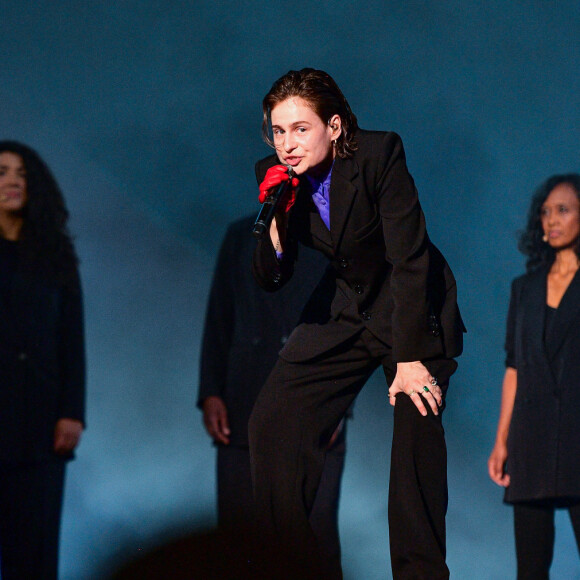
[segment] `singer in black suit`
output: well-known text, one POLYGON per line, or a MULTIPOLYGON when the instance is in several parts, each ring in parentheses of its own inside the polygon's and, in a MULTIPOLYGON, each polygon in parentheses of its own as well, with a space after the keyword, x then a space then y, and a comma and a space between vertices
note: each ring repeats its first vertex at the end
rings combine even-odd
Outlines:
POLYGON ((495 445, 488 462, 491 480, 505 488, 504 501, 514 506, 515 539, 519 580, 548 580, 555 538, 554 513, 555 508, 568 508, 579 550, 580 545, 580 432, 578 426, 580 379, 580 174, 554 175, 543 183, 532 200, 527 227, 520 240, 520 250, 528 257, 525 274, 515 279, 512 286, 506 333, 506 370, 503 383, 501 409, 495 445))
POLYGON ((85 374, 82 301, 76 255, 66 227, 68 215, 61 192, 51 173, 39 156, 27 146, 3 140, 0 144, 0 553, 2 580, 57 579, 59 532, 66 462, 71 459, 84 427, 85 374))
POLYGON ((269 543, 255 567, 277 566, 278 577, 323 578, 308 516, 319 482, 328 438, 370 375, 379 366, 383 366, 395 415, 389 493, 389 524, 392 572, 395 579, 442 579, 450 575, 445 560, 445 517, 447 504, 446 449, 441 418, 448 382, 462 348, 463 324, 457 307, 455 278, 442 255, 429 240, 415 185, 408 171, 401 139, 393 132, 370 132, 358 128, 355 116, 335 81, 321 70, 291 71, 275 82, 263 101, 264 135, 277 152, 255 165, 262 200, 278 181, 289 178, 279 163, 291 166, 298 177, 279 206, 268 236, 259 241, 252 261, 256 278, 266 290, 275 291, 291 278, 299 241, 324 253, 331 266, 310 299, 299 324, 287 342, 256 403, 250 422, 251 457, 259 523, 269 543), (276 553, 276 562, 267 562, 267 553, 276 553))

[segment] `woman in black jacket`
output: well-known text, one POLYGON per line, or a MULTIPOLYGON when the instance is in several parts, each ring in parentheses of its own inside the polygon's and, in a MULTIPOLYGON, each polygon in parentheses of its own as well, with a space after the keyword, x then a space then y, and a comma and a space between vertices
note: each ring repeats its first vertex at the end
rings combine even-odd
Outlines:
POLYGON ((31 148, 16 142, 2 141, 0 145, 0 547, 1 573, 3 580, 39 578, 48 579, 57 578, 58 542, 66 461, 72 457, 84 426, 85 372, 82 302, 76 255, 67 228, 68 213, 60 190, 47 166, 31 148))
POLYGON ((548 579, 554 544, 554 509, 560 507, 568 508, 577 540, 580 547, 580 433, 577 427, 580 389, 580 258, 580 174, 554 175, 540 187, 532 200, 527 228, 520 240, 520 250, 528 257, 526 274, 515 279, 512 285, 506 337, 506 369, 503 385, 501 409, 495 445, 488 461, 489 475, 494 482, 506 488, 504 501, 514 505, 515 535, 519 579, 548 579))

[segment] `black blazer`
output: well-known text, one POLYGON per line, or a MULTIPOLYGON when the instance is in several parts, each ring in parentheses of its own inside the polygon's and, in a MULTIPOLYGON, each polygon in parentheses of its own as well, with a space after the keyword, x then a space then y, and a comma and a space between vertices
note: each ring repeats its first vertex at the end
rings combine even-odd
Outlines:
POLYGON ((580 273, 576 273, 562 300, 546 333, 545 329, 547 280, 548 268, 543 268, 533 273, 524 275, 514 280, 512 287, 506 337, 507 366, 517 369, 517 389, 509 432, 507 469, 511 482, 505 493, 505 501, 510 502, 535 499, 570 497, 580 497, 580 430, 578 426, 580 391, 580 273))
MULTIPOLYGON (((73 418, 84 423, 85 391, 85 360, 81 288, 78 281, 66 288, 27 273, 16 271, 8 273, 2 269, 0 273, 3 277, 0 295, 0 462, 24 462, 44 460, 53 454, 54 428, 58 418, 73 418)), ((0 252, 5 252, 7 241, 1 240, 0 252)))
POLYGON ((317 252, 304 247, 296 266, 296 277, 280 291, 274 294, 263 291, 253 278, 250 265, 256 242, 251 232, 256 217, 250 216, 237 221, 229 226, 220 249, 207 306, 201 353, 198 401, 199 408, 207 396, 219 396, 226 404, 231 432, 230 444, 236 446, 248 446, 248 421, 256 398, 288 337, 297 323, 303 307, 326 267, 326 259, 317 252))
MULTIPOLYGON (((461 353, 464 328, 457 304, 456 285, 452 272, 441 254, 429 240, 415 185, 407 169, 403 146, 399 136, 391 132, 372 132, 359 130, 356 136, 359 148, 351 159, 335 159, 330 186, 330 233, 323 222, 311 199, 311 189, 307 179, 302 176, 296 203, 289 216, 288 237, 283 259, 279 262, 268 236, 258 244, 253 263, 254 274, 262 287, 271 291, 283 286, 291 276, 297 251, 297 241, 321 251, 330 261, 331 268, 312 299, 302 321, 280 354, 289 361, 309 360, 366 327, 377 337, 392 347, 394 362, 456 357, 461 353)), ((274 154, 256 164, 256 178, 261 182, 268 168, 280 162, 274 154)))

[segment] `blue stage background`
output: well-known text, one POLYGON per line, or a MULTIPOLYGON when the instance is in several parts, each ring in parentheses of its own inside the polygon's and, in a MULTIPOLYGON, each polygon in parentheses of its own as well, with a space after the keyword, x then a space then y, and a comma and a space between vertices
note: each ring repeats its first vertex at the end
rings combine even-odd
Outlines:
MULTIPOLYGON (((580 41, 580 4, 575 0, 489 0, 328 2, 139 1, 96 2, 25 0, 3 4, 0 15, 0 137, 21 140, 37 149, 53 170, 67 197, 82 267, 85 294, 89 374, 88 426, 75 462, 69 467, 62 535, 62 579, 101 579, 117 564, 168 538, 210 528, 214 523, 214 454, 195 406, 200 338, 206 298, 219 243, 229 221, 258 209, 253 163, 270 151, 260 140, 261 99, 273 81, 289 69, 310 66, 325 69, 337 80, 364 128, 395 130, 402 136, 428 221, 430 236, 446 255, 458 279, 460 303, 468 329, 465 352, 449 394, 445 422, 449 446, 450 499, 448 521, 449 564, 454 578, 478 580, 515 578, 511 511, 501 503, 502 493, 487 477, 486 460, 494 439, 503 370, 503 338, 510 280, 524 270, 515 242, 533 189, 550 173, 578 171, 580 41)), ((362 391, 350 426, 340 517, 346 580, 382 580, 390 577, 386 506, 392 417, 381 372, 362 391)), ((559 512, 553 578, 580 578, 578 554, 567 515, 559 512)))

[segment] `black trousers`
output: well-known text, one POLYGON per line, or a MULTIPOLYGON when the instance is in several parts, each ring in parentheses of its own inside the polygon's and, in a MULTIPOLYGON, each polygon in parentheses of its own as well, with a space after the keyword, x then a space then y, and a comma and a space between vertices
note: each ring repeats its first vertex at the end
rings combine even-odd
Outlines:
MULTIPOLYGON (((548 501, 521 503, 514 504, 514 525, 517 561, 517 580, 549 580, 549 572, 552 562, 555 537, 555 529, 554 520, 556 503, 548 501)), ((579 551, 580 551, 580 498, 569 502, 567 507, 570 517, 579 551)))
MULTIPOLYGON (((259 396, 250 419, 250 447, 258 526, 266 540, 261 554, 266 570, 264 577, 312 579, 326 578, 316 540, 309 519, 323 471, 326 445, 333 431, 373 371, 382 364, 389 384, 393 379, 397 368, 391 358, 391 349, 364 330, 349 341, 313 360, 301 363, 292 363, 279 359, 259 396)), ((448 578, 449 572, 445 562, 445 517, 447 505, 446 447, 440 414, 422 417, 407 395, 399 395, 395 406, 389 496, 389 526, 392 572, 395 580, 448 578)), ((456 366, 454 360, 437 360, 427 365, 444 390, 456 366)), ((385 391, 385 406, 389 402, 385 391)))
POLYGON ((65 469, 65 461, 57 458, 35 464, 0 465, 0 567, 2 580, 56 580, 58 576, 58 559, 59 537, 65 469))
MULTIPOLYGON (((341 481, 344 468, 346 445, 346 427, 343 427, 337 439, 327 452, 320 483, 309 519, 320 550, 322 564, 328 577, 340 575, 341 567, 341 552, 338 528, 338 513, 341 481)), ((250 464, 250 455, 248 447, 235 447, 219 445, 218 450, 217 466, 218 504, 218 526, 235 539, 248 540, 240 537, 245 532, 254 533, 248 526, 249 521, 253 524, 255 516, 250 464)))

